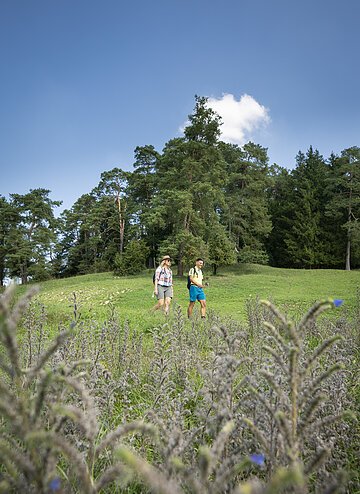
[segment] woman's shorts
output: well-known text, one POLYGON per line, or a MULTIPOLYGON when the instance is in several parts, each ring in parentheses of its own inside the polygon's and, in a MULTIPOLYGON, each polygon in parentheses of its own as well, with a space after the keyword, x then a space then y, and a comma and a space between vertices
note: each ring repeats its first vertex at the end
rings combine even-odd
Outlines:
POLYGON ((166 298, 172 298, 173 296, 173 288, 172 286, 166 287, 168 286, 163 286, 158 284, 157 289, 158 287, 158 291, 157 298, 158 300, 166 298))

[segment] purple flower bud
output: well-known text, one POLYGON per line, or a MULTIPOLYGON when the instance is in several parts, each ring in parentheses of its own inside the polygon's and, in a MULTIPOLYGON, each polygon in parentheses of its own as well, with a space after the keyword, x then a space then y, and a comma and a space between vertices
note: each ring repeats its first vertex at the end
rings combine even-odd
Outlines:
POLYGON ((265 464, 265 456, 262 454, 251 454, 249 457, 251 461, 252 462, 257 465, 260 466, 264 466, 265 464))
POLYGON ((49 486, 50 492, 56 492, 60 489, 61 485, 61 482, 59 477, 55 477, 50 483, 49 486))
POLYGON ((334 299, 333 301, 333 305, 336 307, 340 307, 343 303, 343 300, 341 299, 334 299))

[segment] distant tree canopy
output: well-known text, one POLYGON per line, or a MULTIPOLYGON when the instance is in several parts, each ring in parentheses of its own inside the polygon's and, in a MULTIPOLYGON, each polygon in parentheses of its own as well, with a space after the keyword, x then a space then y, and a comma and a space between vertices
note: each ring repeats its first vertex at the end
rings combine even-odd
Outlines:
POLYGON ((11 194, 9 200, 0 196, 0 276, 2 285, 6 277, 19 277, 24 284, 30 279, 36 280, 112 270, 120 274, 131 274, 155 265, 162 254, 169 253, 176 262, 179 276, 199 256, 205 258, 215 274, 220 266, 241 262, 268 263, 274 266, 304 268, 359 268, 360 261, 360 148, 354 147, 343 150, 339 156, 332 155, 326 160, 311 145, 306 153, 298 152, 295 168, 290 171, 278 165, 269 165, 267 149, 250 141, 242 147, 220 141, 221 118, 207 105, 207 98, 196 96, 194 112, 190 115, 183 137, 170 139, 160 153, 151 145, 136 147, 133 171, 125 171, 117 167, 102 173, 98 185, 90 192, 81 196, 69 210, 65 210, 57 220, 53 210, 62 203, 48 199, 50 191, 40 188, 23 195, 11 194))

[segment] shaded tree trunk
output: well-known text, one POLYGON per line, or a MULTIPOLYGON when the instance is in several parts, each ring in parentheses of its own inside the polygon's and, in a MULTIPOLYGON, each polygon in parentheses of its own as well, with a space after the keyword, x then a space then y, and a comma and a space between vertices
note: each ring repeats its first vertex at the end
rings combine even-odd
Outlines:
POLYGON ((350 271, 351 269, 350 259, 351 249, 351 244, 349 236, 347 241, 346 256, 346 264, 345 269, 350 271))
POLYGON ((183 248, 181 245, 179 251, 179 256, 177 268, 177 275, 179 276, 183 276, 183 268, 184 270, 183 261, 183 248))
POLYGON ((120 241, 119 246, 119 250, 120 254, 122 254, 124 246, 124 241, 125 221, 125 216, 126 204, 124 204, 122 212, 121 205, 121 200, 120 195, 117 195, 116 201, 118 206, 119 222, 120 241))
POLYGON ((22 264, 20 270, 20 275, 22 284, 27 284, 28 280, 27 272, 27 268, 26 264, 22 264))
POLYGON ((351 229, 350 225, 352 218, 352 210, 351 206, 352 196, 352 187, 350 187, 349 196, 348 220, 348 222, 347 241, 346 254, 346 264, 345 269, 350 271, 351 269, 351 229))
POLYGON ((183 263, 182 259, 180 260, 179 260, 177 272, 178 277, 179 276, 183 276, 183 263))

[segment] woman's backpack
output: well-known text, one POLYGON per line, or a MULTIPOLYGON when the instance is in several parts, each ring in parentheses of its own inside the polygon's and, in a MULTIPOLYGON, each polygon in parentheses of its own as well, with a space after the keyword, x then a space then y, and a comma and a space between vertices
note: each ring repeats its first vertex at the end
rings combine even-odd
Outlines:
MULTIPOLYGON (((155 270, 153 274, 153 284, 155 284, 156 270, 155 270)), ((162 268, 161 267, 160 275, 161 277, 161 275, 165 270, 162 268)))

